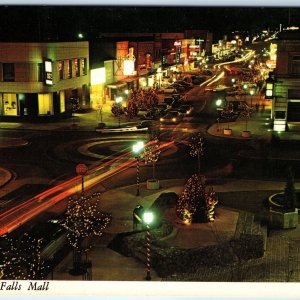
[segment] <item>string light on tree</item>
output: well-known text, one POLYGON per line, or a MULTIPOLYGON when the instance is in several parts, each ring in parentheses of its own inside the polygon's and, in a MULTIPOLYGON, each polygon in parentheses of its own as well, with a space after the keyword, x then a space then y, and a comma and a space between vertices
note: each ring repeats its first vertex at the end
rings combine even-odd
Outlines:
POLYGON ((198 165, 198 174, 200 174, 200 157, 203 156, 204 152, 204 139, 201 134, 202 133, 197 133, 196 135, 191 138, 191 142, 189 144, 190 148, 190 155, 193 157, 197 157, 198 165))
POLYGON ((109 224, 111 222, 112 218, 111 214, 100 211, 99 212, 100 196, 102 194, 97 192, 89 196, 85 196, 82 194, 78 197, 71 197, 69 201, 66 216, 67 216, 63 225, 67 230, 67 235, 69 242, 73 248, 74 260, 74 272, 78 272, 78 265, 81 264, 82 256, 83 252, 87 252, 91 247, 91 245, 85 245, 85 248, 83 250, 83 241, 92 236, 102 236, 105 229, 109 224))
POLYGON ((145 164, 152 164, 152 177, 154 180, 155 176, 155 165, 159 158, 160 152, 162 151, 158 150, 159 145, 155 144, 151 144, 147 146, 146 145, 143 156, 145 161, 145 164))
POLYGON ((178 200, 176 207, 177 216, 186 224, 193 222, 195 223, 200 222, 214 221, 214 208, 218 201, 215 193, 212 188, 206 193, 206 187, 203 178, 198 174, 194 174, 187 182, 184 187, 183 191, 178 200))

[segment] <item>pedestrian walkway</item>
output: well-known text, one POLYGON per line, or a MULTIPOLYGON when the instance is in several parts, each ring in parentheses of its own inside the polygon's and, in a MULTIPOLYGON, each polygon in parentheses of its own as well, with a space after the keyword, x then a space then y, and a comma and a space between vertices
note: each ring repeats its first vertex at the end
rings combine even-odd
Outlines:
MULTIPOLYGON (((139 204, 146 208, 150 206, 161 193, 173 191, 180 194, 182 190, 185 180, 162 180, 160 190, 148 190, 142 183, 140 196, 135 195, 135 186, 128 186, 104 192, 101 197, 101 210, 112 213, 113 221, 104 234, 99 240, 89 254, 89 258, 92 262, 92 276, 93 280, 141 281, 145 279, 146 271, 145 263, 134 258, 121 255, 106 247, 117 233, 132 231, 132 209, 139 204)), ((267 240, 265 256, 261 259, 245 262, 239 266, 235 266, 236 270, 228 277, 225 271, 229 268, 205 267, 198 273, 191 275, 190 280, 205 281, 209 280, 224 281, 233 279, 238 281, 237 274, 243 270, 239 278, 243 281, 274 281, 285 282, 287 277, 291 281, 296 281, 300 275, 299 263, 289 265, 294 274, 287 275, 287 261, 292 257, 298 261, 300 257, 296 250, 287 250, 290 244, 300 239, 300 226, 295 229, 271 231, 267 240)), ((169 238, 164 239, 169 245, 181 248, 191 248, 217 244, 220 240, 224 241, 232 238, 235 232, 235 226, 239 212, 229 207, 217 206, 216 212, 218 216, 214 223, 193 224, 189 226, 180 225, 176 224, 176 218, 170 218, 174 223, 175 228, 169 238)), ((284 187, 284 182, 264 182, 252 180, 232 180, 220 185, 213 186, 216 192, 225 192, 236 191, 237 186, 242 191, 277 190, 284 187)), ((53 276, 54 280, 82 280, 82 276, 71 276, 68 271, 72 268, 72 257, 70 253, 54 270, 53 276)), ((159 281, 164 279, 158 277, 155 271, 151 269, 152 281, 159 281)), ((188 277, 182 278, 178 275, 176 280, 188 280, 188 277)), ((300 184, 296 184, 299 189, 300 184)))

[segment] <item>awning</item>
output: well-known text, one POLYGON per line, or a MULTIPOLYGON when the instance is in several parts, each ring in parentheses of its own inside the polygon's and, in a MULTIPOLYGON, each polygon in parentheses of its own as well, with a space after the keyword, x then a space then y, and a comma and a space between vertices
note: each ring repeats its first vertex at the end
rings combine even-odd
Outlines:
POLYGON ((128 85, 124 82, 114 82, 116 83, 108 84, 107 87, 109 88, 116 89, 121 88, 126 86, 128 85))

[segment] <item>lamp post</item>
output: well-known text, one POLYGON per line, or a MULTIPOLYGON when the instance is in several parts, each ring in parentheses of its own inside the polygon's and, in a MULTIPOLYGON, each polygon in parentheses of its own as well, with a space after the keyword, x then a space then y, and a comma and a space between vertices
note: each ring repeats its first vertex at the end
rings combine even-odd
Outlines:
POLYGON ((120 121, 121 111, 121 107, 123 99, 123 98, 119 96, 119 97, 116 98, 116 103, 118 106, 118 123, 120 129, 120 121))
POLYGON ((154 217, 153 213, 150 211, 146 212, 145 212, 143 216, 143 220, 146 225, 147 230, 146 233, 146 280, 151 280, 151 276, 150 272, 151 268, 151 249, 150 244, 151 240, 150 233, 150 225, 153 221, 154 217))
POLYGON ((252 98, 254 94, 254 90, 250 90, 251 99, 250 97, 250 99, 251 103, 250 101, 251 105, 250 103, 251 107, 252 107, 252 98))
POLYGON ((144 148, 144 142, 138 142, 132 146, 132 149, 135 154, 136 162, 137 160, 136 184, 137 189, 136 196, 139 196, 140 184, 140 170, 139 172, 140 165, 139 167, 140 155, 141 152, 144 148))
MULTIPOLYGON (((218 113, 219 111, 223 111, 222 110, 221 106, 223 101, 221 100, 223 99, 217 99, 216 102, 217 109, 218 113)), ((219 122, 220 120, 218 115, 217 121, 218 127, 217 125, 217 130, 219 133, 219 122)))

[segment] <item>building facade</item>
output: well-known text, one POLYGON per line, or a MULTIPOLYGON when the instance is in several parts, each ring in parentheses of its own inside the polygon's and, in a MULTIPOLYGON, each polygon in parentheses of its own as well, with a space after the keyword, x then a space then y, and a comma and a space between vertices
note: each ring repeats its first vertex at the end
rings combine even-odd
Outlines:
POLYGON ((300 124, 300 32, 284 31, 279 35, 277 45, 277 64, 274 71, 273 82, 272 107, 273 130, 280 131, 291 130, 296 127, 295 125, 300 124))
POLYGON ((88 42, 62 42, 57 43, 0 43, 0 120, 18 120, 53 119, 66 116, 71 113, 75 100, 81 108, 89 108, 89 46, 88 42))

